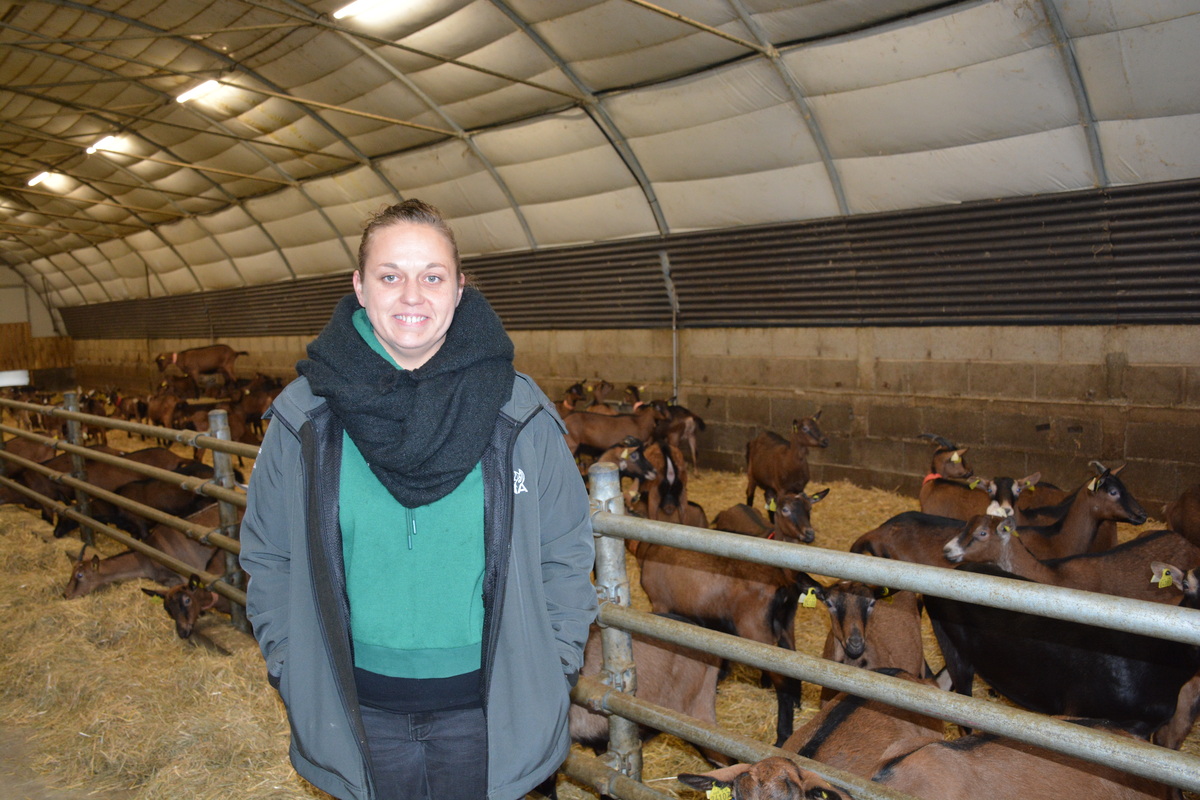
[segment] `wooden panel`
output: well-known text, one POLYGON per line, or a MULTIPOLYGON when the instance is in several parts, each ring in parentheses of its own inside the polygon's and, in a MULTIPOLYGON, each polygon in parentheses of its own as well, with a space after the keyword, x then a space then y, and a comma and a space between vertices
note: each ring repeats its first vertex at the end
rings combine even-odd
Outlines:
POLYGON ((0 370, 37 370, 68 367, 73 366, 73 340, 68 337, 47 337, 31 338, 29 322, 0 324, 0 370))
POLYGON ((30 340, 31 369, 36 370, 70 367, 74 361, 74 348, 73 339, 69 337, 39 337, 30 340))

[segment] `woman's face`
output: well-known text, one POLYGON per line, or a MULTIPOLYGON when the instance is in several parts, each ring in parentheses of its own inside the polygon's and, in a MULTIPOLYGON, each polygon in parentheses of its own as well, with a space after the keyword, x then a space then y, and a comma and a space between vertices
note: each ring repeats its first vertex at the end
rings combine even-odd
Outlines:
POLYGON ((444 341, 463 291, 464 279, 456 271, 452 246, 440 232, 427 225, 403 222, 378 229, 372 234, 363 268, 353 273, 353 285, 359 302, 365 309, 377 338, 401 367, 412 370, 422 366, 438 351, 444 341))

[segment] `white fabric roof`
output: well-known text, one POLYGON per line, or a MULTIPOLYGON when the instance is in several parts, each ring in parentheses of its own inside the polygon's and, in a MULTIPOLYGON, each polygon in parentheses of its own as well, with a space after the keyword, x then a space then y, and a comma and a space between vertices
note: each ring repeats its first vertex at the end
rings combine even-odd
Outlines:
POLYGON ((0 259, 56 307, 256 285, 346 271, 353 267, 360 222, 371 210, 409 196, 431 201, 452 219, 464 256, 681 232, 897 210, 978 200, 1200 177, 1200 0, 659 0, 392 0, 372 17, 331 18, 342 2, 279 0, 0 0, 0 259), (203 99, 178 104, 175 96, 207 79, 220 80, 222 89, 203 99), (119 151, 84 152, 108 133, 122 137, 119 151), (25 182, 41 170, 53 175, 35 188, 25 182))

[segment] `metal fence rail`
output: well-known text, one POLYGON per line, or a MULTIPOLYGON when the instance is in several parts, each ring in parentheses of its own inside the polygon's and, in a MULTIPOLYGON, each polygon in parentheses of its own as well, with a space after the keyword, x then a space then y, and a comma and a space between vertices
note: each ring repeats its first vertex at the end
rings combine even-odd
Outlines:
POLYGON ((0 485, 23 494, 55 514, 79 522, 84 543, 93 544, 92 532, 100 533, 186 577, 196 574, 205 587, 231 600, 232 625, 245 633, 250 631, 245 612, 244 577, 236 560, 241 548, 237 536, 238 510, 247 507, 245 494, 234 490, 233 456, 256 458, 258 448, 230 441, 225 410, 209 411, 210 435, 146 425, 74 411, 75 393, 67 392, 63 400, 67 408, 0 399, 0 406, 68 420, 68 440, 42 435, 16 427, 0 424, 0 432, 28 439, 72 455, 76 474, 84 475, 84 459, 105 463, 212 498, 218 503, 220 524, 212 529, 141 504, 87 482, 85 477, 64 473, 7 452, 0 446, 0 465, 11 464, 40 473, 55 482, 76 489, 76 507, 41 494, 10 478, 0 476, 0 485), (210 479, 195 478, 82 446, 81 426, 85 424, 93 428, 116 429, 213 451, 214 477, 210 479), (160 524, 168 525, 194 540, 222 549, 226 554, 226 570, 217 576, 185 563, 120 530, 94 519, 89 513, 90 498, 98 498, 160 524))
MULTIPOLYGON (((596 465, 591 470, 593 522, 597 537, 596 581, 601 603, 600 620, 613 638, 635 632, 716 654, 729 659, 1071 755, 1192 791, 1200 791, 1200 758, 1140 741, 1079 726, 1043 715, 916 684, 628 609, 629 587, 624 567, 624 539, 632 539, 863 582, 1200 645, 1200 611, 866 556, 623 516, 619 479, 613 465, 596 465)), ((880 786, 764 745, 751 751, 721 732, 704 731, 695 720, 685 724, 656 712, 641 701, 609 691, 602 708, 747 761, 780 754, 865 798, 895 797, 880 786)), ((607 764, 640 777, 640 758, 631 752, 639 747, 635 730, 631 738, 619 728, 612 732, 607 764)), ((604 674, 616 687, 637 681, 626 655, 609 658, 606 638, 604 674)), ((587 703, 587 695, 579 689, 575 699, 587 703)))

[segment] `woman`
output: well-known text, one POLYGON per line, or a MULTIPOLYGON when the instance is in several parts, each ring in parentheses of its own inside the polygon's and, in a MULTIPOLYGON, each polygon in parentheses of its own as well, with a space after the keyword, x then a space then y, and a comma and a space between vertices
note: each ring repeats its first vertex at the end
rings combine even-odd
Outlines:
POLYGON ((277 399, 252 479, 242 531, 241 565, 249 575, 247 611, 267 664, 268 677, 286 703, 291 729, 290 757, 300 776, 342 800, 519 798, 554 772, 568 751, 566 709, 597 602, 589 575, 594 555, 587 499, 552 405, 531 379, 514 371, 512 343, 481 293, 466 285, 453 235, 435 208, 410 199, 369 218, 360 245, 353 286, 296 369, 300 375, 277 399))

